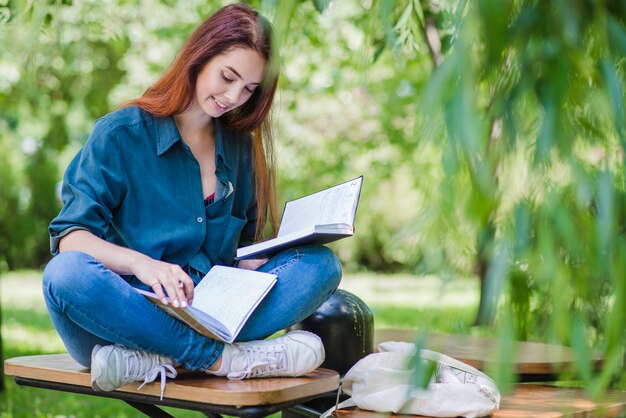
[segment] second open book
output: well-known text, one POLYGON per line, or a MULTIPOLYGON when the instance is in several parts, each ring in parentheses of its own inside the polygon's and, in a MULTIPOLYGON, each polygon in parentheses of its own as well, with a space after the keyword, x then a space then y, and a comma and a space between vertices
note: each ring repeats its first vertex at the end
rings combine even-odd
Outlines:
POLYGON ((315 244, 320 245, 353 235, 355 218, 363 177, 357 178, 286 203, 278 233, 276 238, 237 249, 237 259, 256 258, 268 257, 282 250, 298 246, 315 244))
POLYGON ((164 304, 155 293, 137 289, 135 289, 170 315, 185 323, 199 333, 208 337, 229 343, 233 342, 252 313, 271 289, 276 282, 277 275, 255 271, 222 266, 214 266, 197 285, 194 290, 194 298, 192 304, 185 308, 175 307, 170 303, 164 304))

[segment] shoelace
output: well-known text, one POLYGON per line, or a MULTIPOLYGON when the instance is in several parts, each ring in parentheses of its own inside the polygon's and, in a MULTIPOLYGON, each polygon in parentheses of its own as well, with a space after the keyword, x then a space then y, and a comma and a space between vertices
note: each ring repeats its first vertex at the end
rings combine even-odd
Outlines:
POLYGON ((227 378, 234 380, 241 380, 247 378, 252 378, 272 376, 276 376, 278 373, 287 369, 287 359, 284 351, 284 347, 279 347, 268 345, 268 346, 257 348, 240 347, 244 352, 247 358, 247 366, 244 370, 228 373, 227 378))
POLYGON ((147 383, 153 382, 160 373, 161 376, 161 385, 160 400, 164 399, 163 398, 167 377, 174 378, 177 376, 177 371, 172 365, 160 363, 157 355, 151 354, 146 352, 132 351, 127 352, 124 379, 128 381, 135 381, 145 379, 138 389, 141 389, 147 383))
POLYGON ((147 383, 153 382, 159 374, 161 375, 160 396, 160 400, 163 400, 163 397, 166 384, 166 377, 174 378, 177 376, 177 372, 173 366, 166 364, 159 364, 148 371, 145 376, 144 382, 140 385, 138 389, 140 389, 147 383))

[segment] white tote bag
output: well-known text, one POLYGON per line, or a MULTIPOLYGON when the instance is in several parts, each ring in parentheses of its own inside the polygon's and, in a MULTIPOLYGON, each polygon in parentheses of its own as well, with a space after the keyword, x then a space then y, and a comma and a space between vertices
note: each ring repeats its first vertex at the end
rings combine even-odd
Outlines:
POLYGON ((415 354, 416 348, 414 344, 399 342, 386 342, 379 345, 378 353, 371 354, 357 362, 345 375, 340 390, 352 397, 323 414, 323 418, 327 417, 337 408, 356 406, 362 409, 381 412, 423 415, 434 417, 464 417, 471 418, 489 415, 499 407, 500 394, 493 380, 477 369, 443 354, 423 349, 419 353, 420 359, 435 362, 436 370, 431 381, 426 389, 416 388, 411 379, 413 371, 409 365, 415 354))

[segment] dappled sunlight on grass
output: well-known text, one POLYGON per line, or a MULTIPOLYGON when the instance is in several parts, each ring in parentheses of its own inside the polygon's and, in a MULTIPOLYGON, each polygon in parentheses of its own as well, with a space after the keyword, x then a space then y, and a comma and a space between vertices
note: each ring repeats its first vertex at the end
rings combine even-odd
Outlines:
POLYGON ((41 287, 42 273, 39 271, 25 271, 23 272, 12 272, 5 274, 0 277, 0 300, 2 304, 3 311, 8 307, 19 307, 19 309, 47 313, 41 287))
POLYGON ((40 352, 45 353, 64 352, 65 349, 60 338, 53 327, 46 308, 41 289, 41 271, 27 271, 25 272, 14 272, 3 275, 0 279, 0 289, 2 312, 2 334, 5 345, 10 345, 11 349, 21 352, 40 352))
POLYGON ((479 294, 479 286, 477 281, 465 278, 452 281, 444 281, 434 276, 394 275, 373 274, 367 274, 347 275, 342 281, 340 287, 355 294, 370 306, 389 305, 414 309, 439 309, 447 307, 461 307, 474 308, 478 306, 479 294))
POLYGON ((375 319, 375 328, 379 329, 390 328, 405 328, 425 330, 434 330, 453 333, 464 334, 469 334, 475 314, 475 309, 462 307, 458 308, 447 308, 438 310, 426 309, 410 309, 405 307, 389 306, 375 306, 371 308, 375 319))
POLYGON ((465 278, 449 281, 444 281, 434 276, 419 276, 406 274, 390 275, 371 273, 362 273, 345 276, 339 287, 356 295, 370 307, 374 316, 374 325, 376 329, 393 328, 406 328, 465 334, 475 333, 472 327, 478 305, 479 295, 479 286, 476 280, 465 278))
POLYGON ((2 330, 3 340, 10 340, 10 344, 20 351, 35 351, 45 353, 58 353, 66 351, 62 342, 55 330, 50 330, 43 332, 40 330, 35 330, 30 327, 16 323, 12 324, 5 324, 2 330))

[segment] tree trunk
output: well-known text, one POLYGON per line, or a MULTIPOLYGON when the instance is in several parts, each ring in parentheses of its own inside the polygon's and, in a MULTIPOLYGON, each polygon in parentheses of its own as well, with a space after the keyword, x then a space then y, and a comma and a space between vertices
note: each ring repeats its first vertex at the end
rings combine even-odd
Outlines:
MULTIPOLYGON (((495 305, 496 301, 492 293, 489 288, 487 273, 491 256, 490 258, 491 244, 495 236, 495 226, 493 220, 494 209, 490 215, 481 236, 478 241, 478 246, 475 267, 474 269, 480 280, 480 297, 478 311, 473 325, 487 325, 492 323, 495 317, 495 305)), ((428 1, 422 0, 421 4, 425 14, 424 25, 422 28, 422 34, 430 52, 431 59, 435 68, 439 67, 443 61, 443 57, 441 51, 441 40, 433 14, 436 13, 436 8, 428 1)), ((497 118, 491 123, 489 147, 493 147, 500 137, 502 129, 502 119, 497 118)), ((496 167, 494 174, 497 183, 499 169, 496 167)))
POLYGON ((491 249, 490 247, 495 235, 495 227, 492 219, 489 219, 484 232, 479 240, 476 258, 475 271, 480 280, 480 296, 478 310, 474 321, 474 325, 487 325, 492 324, 495 317, 495 309, 496 301, 493 293, 489 287, 490 285, 487 274, 491 257, 491 249))

